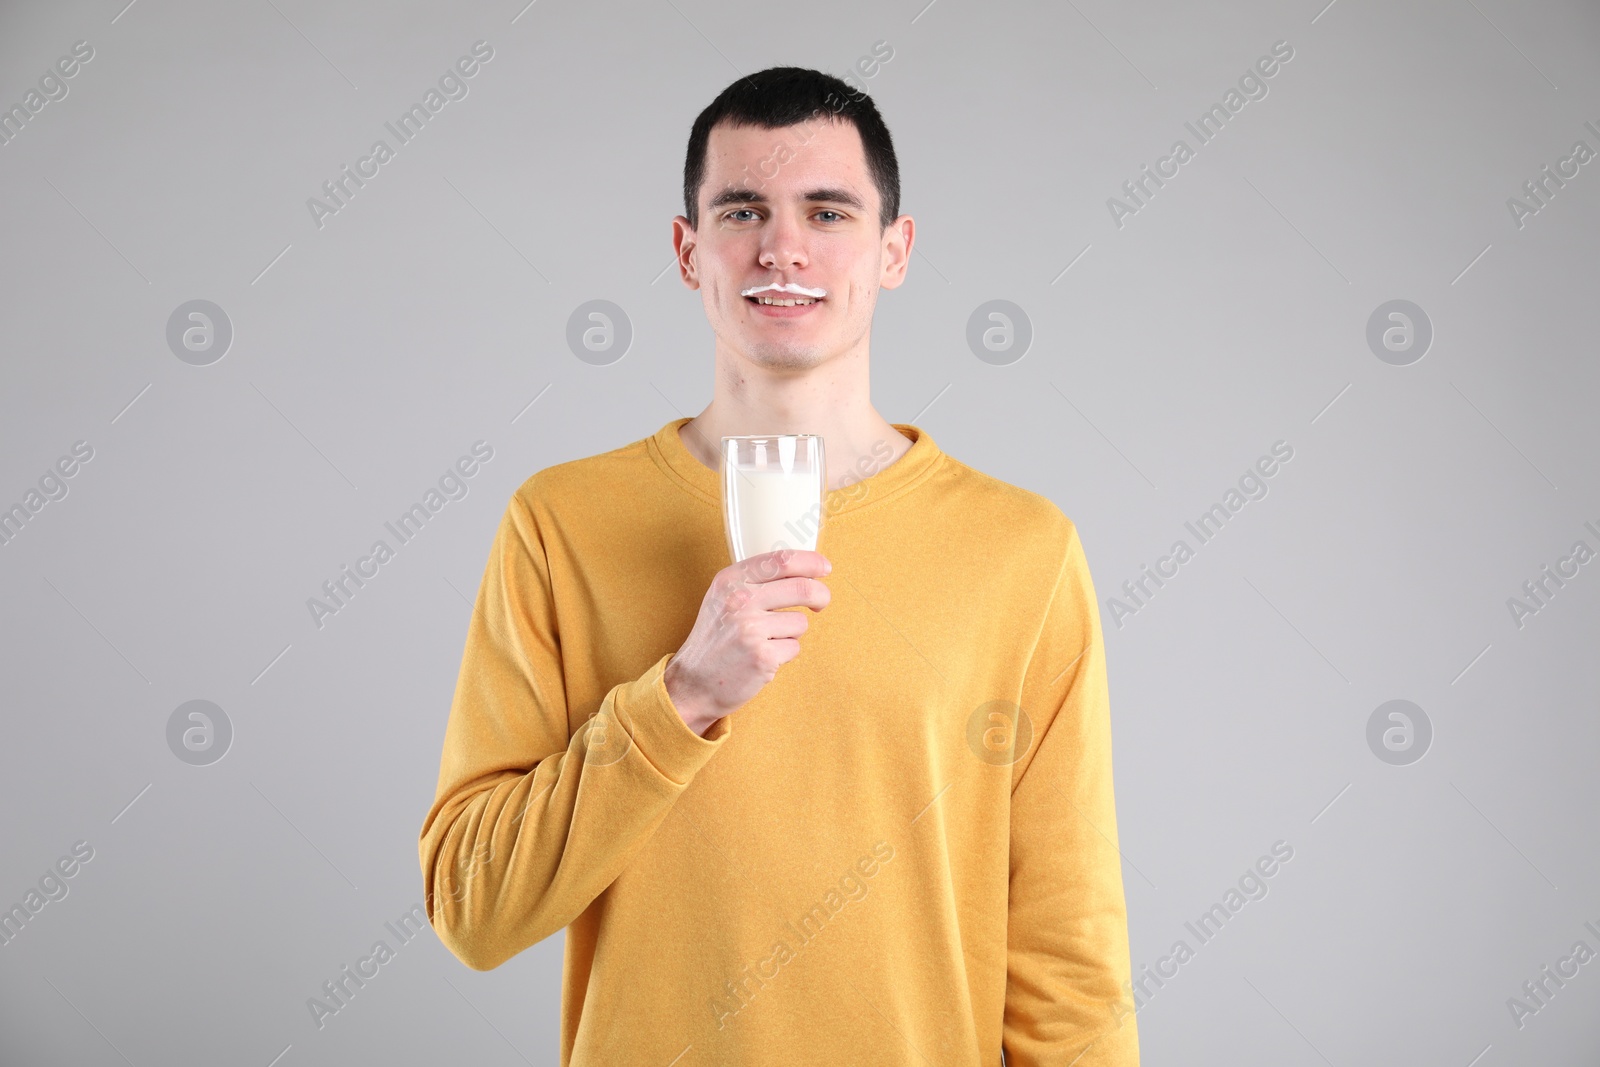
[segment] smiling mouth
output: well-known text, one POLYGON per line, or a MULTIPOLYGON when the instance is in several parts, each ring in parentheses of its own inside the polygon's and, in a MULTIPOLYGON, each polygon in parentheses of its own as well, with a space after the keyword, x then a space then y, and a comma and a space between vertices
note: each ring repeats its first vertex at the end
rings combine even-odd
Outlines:
POLYGON ((821 302, 821 298, 787 295, 774 295, 767 293, 754 296, 744 297, 749 303, 773 306, 794 306, 807 305, 821 302))
POLYGON ((819 287, 809 287, 793 282, 778 284, 771 283, 741 290, 740 295, 752 303, 775 307, 787 307, 806 306, 819 302, 826 297, 827 291, 819 287))

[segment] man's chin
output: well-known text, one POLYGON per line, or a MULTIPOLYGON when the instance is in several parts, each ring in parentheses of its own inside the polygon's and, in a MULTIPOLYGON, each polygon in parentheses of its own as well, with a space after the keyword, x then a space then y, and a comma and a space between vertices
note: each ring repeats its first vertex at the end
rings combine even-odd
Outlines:
POLYGON ((794 346, 763 344, 746 349, 746 357, 751 363, 773 370, 797 370, 808 369, 822 363, 826 358, 826 353, 812 346, 794 347, 794 346))

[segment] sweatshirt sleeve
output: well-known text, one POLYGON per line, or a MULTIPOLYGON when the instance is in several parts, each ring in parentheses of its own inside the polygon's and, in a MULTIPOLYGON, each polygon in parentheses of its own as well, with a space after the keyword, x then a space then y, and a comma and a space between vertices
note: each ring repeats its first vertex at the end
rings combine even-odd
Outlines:
POLYGON ((534 511, 523 495, 534 491, 536 475, 511 500, 497 530, 472 616, 444 738, 436 796, 420 832, 419 851, 428 917, 442 942, 469 967, 488 971, 572 922, 613 882, 660 824, 699 768, 712 757, 731 728, 724 717, 699 737, 682 721, 665 688, 663 673, 673 654, 662 655, 640 677, 617 680, 594 715, 569 731, 562 656, 584 656, 584 648, 562 648, 546 554, 534 511))
POLYGON ((1043 627, 1024 677, 1022 707, 1032 726, 1031 748, 1016 764, 1011 806, 1006 998, 1003 1023, 1003 1047, 1008 1067, 1138 1067, 1138 1045, 1132 999, 1123 993, 1131 970, 1113 791, 1110 720, 1104 649, 1095 594, 1078 532, 1067 519, 1067 547, 1043 627))

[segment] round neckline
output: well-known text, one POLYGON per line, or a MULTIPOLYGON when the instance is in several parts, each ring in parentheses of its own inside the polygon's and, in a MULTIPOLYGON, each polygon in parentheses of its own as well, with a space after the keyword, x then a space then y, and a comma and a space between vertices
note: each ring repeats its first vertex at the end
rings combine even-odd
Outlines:
MULTIPOLYGON (((911 447, 890 465, 851 485, 827 491, 826 512, 831 519, 892 499, 925 479, 941 462, 944 455, 929 433, 913 424, 891 423, 893 427, 912 441, 911 447)), ((646 441, 652 457, 684 490, 721 510, 721 488, 718 471, 704 464, 683 442, 679 429, 694 418, 688 416, 671 420, 646 441)))

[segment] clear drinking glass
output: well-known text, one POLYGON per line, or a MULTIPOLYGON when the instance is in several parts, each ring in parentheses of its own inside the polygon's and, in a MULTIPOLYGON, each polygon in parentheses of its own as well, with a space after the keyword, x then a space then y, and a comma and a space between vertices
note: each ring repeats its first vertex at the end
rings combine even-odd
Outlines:
POLYGON ((826 469, 823 437, 811 434, 723 436, 719 457, 723 517, 732 561, 784 548, 816 551, 824 512, 826 469))

